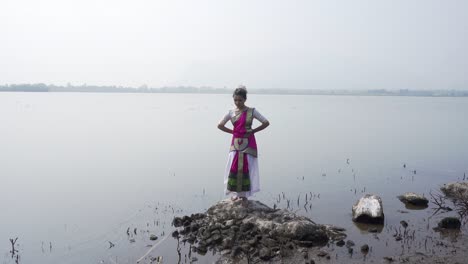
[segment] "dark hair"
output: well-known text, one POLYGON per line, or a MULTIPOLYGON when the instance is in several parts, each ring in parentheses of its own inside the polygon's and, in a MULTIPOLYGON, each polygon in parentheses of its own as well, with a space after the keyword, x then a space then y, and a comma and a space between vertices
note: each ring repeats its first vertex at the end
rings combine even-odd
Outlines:
POLYGON ((243 87, 239 87, 234 90, 233 97, 236 96, 240 96, 244 98, 245 99, 247 99, 247 89, 243 87))

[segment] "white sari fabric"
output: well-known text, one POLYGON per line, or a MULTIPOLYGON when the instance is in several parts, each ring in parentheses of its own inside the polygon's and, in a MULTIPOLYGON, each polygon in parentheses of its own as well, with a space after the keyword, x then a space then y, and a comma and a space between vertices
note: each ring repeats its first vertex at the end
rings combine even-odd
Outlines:
POLYGON ((250 191, 242 192, 234 192, 227 190, 227 184, 231 166, 235 155, 235 151, 231 151, 229 154, 224 176, 224 182, 225 190, 224 188, 225 195, 236 195, 239 197, 249 197, 260 190, 259 179, 259 173, 258 162, 257 158, 249 154, 247 154, 249 173, 250 177, 251 189, 250 191))

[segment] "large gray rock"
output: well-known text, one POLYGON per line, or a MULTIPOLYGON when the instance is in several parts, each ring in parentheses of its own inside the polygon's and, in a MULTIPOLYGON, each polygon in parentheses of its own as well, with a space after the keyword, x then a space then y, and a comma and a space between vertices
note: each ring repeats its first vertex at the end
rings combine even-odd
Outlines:
MULTIPOLYGON (((219 202, 208 209, 206 213, 193 215, 198 217, 176 217, 173 222, 174 226, 179 228, 178 234, 183 236, 182 241, 192 243, 197 252, 206 253, 206 248, 225 252, 222 257, 228 263, 237 263, 245 255, 253 256, 253 262, 267 260, 273 263, 281 263, 286 255, 293 259, 297 256, 297 248, 306 248, 310 250, 324 245, 330 240, 345 239, 344 229, 326 225, 320 225, 305 217, 296 215, 288 210, 273 209, 260 202, 252 200, 242 201, 232 201, 228 199, 219 202), (194 225, 198 228, 186 228, 194 225), (197 239, 188 239, 195 236, 197 239)), ((294 260, 289 263, 298 262, 294 260)))
POLYGON ((404 194, 397 197, 404 203, 406 203, 418 206, 427 206, 429 202, 427 198, 422 195, 417 194, 412 192, 408 192, 404 194))
POLYGON ((454 183, 443 184, 445 185, 441 187, 441 191, 447 196, 452 197, 458 199, 468 199, 468 182, 452 182, 454 183))
POLYGON ((366 194, 364 197, 360 198, 352 208, 352 220, 357 222, 372 223, 384 223, 384 216, 382 202, 381 198, 379 196, 371 194, 366 194))
POLYGON ((316 242, 318 244, 324 243, 328 241, 327 230, 325 226, 316 224, 311 220, 305 217, 298 216, 286 210, 275 210, 258 201, 249 200, 245 203, 233 202, 229 200, 224 200, 208 209, 207 215, 219 222, 226 223, 233 219, 240 221, 240 231, 247 233, 252 230, 258 230, 259 233, 268 234, 278 237, 290 238, 296 240, 316 242))

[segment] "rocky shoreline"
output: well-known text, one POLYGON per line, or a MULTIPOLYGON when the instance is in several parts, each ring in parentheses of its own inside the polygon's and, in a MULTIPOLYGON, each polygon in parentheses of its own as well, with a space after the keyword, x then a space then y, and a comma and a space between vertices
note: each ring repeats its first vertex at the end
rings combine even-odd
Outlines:
MULTIPOLYGON (((330 242, 343 240, 346 236, 343 228, 317 224, 305 217, 296 215, 284 209, 273 209, 255 200, 239 201, 223 200, 208 209, 206 213, 174 218, 173 225, 178 228, 172 235, 183 242, 192 243, 192 250, 203 255, 210 249, 221 254, 221 263, 238 263, 243 260, 250 262, 267 261, 271 263, 278 263, 285 260, 300 257, 305 260, 309 259, 309 248, 323 246, 330 242)), ((322 253, 322 257, 331 258, 327 253, 322 253)))
MULTIPOLYGON (((211 207, 204 213, 199 213, 181 217, 174 217, 172 224, 176 229, 171 235, 180 242, 189 243, 190 251, 204 256, 209 251, 221 257, 216 263, 257 263, 261 262, 274 263, 341 263, 333 250, 329 250, 330 245, 340 247, 351 256, 354 250, 360 250, 364 257, 373 248, 366 244, 355 246, 354 241, 346 240, 345 229, 333 226, 318 224, 306 217, 297 215, 285 209, 271 208, 261 202, 253 200, 239 201, 232 201, 228 199, 219 202, 211 207)), ((384 226, 384 215, 381 197, 367 193, 352 206, 352 220, 356 222, 366 222, 384 226)), ((403 256, 391 256, 382 258, 383 263, 437 263, 442 259, 449 263, 462 261, 468 252, 459 249, 444 256, 440 255, 422 255, 417 252, 403 256)), ((428 207, 428 199, 412 192, 397 196, 401 201, 423 209, 428 207)), ((459 230, 462 223, 455 217, 446 217, 433 229, 437 232, 455 230, 459 230)), ((456 193, 458 199, 462 196, 466 198, 466 193, 460 190, 468 186, 465 182, 461 184, 453 183, 442 187, 442 192, 446 189, 453 190, 450 194, 456 193)), ((401 221, 402 227, 406 230, 408 223, 401 221)), ((361 263, 350 259, 346 263, 361 263)), ((396 235, 396 241, 404 237, 396 235)))

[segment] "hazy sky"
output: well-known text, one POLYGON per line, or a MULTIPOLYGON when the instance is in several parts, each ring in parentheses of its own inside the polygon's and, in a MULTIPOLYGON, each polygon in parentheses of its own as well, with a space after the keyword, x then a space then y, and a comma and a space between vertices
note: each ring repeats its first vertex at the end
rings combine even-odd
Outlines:
POLYGON ((468 0, 341 0, 305 1, 283 0, 169 0, 165 1, 149 0, 2 0, 0 11, 0 83, 42 83, 63 85, 69 82, 73 84, 121 85, 138 87, 143 84, 153 87, 180 85, 232 87, 242 83, 251 88, 369 89, 468 89, 468 0))

